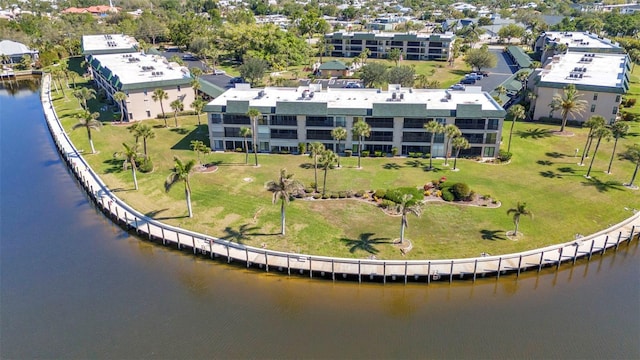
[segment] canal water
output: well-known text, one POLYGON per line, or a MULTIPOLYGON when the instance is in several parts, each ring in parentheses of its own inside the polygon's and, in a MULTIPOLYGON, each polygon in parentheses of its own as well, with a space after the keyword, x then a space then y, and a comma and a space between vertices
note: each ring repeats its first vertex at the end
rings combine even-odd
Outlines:
POLYGON ((44 121, 38 94, 26 89, 12 94, 0 89, 0 359, 57 358, 61 359, 216 358, 481 358, 640 359, 640 253, 637 242, 574 266, 563 266, 560 271, 526 272, 518 279, 512 276, 449 284, 363 284, 317 280, 261 272, 199 258, 138 239, 111 223, 91 205, 56 153, 44 121))

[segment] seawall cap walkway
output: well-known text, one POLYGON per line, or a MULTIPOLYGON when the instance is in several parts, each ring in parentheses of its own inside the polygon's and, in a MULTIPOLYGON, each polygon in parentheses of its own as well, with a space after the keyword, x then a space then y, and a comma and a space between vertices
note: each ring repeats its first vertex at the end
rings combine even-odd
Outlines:
POLYGON ((623 242, 638 239, 637 233, 640 228, 640 211, 635 211, 631 217, 603 231, 564 243, 514 254, 473 258, 437 260, 374 260, 339 258, 280 252, 247 246, 168 225, 148 217, 132 208, 110 191, 72 144, 64 130, 53 108, 50 96, 50 84, 51 78, 48 74, 43 76, 41 96, 45 117, 55 143, 60 153, 91 198, 102 211, 120 225, 150 239, 161 240, 163 244, 174 243, 179 249, 190 248, 194 254, 200 253, 212 257, 224 257, 229 263, 235 260, 245 263, 247 267, 257 266, 268 271, 275 269, 290 274, 296 272, 313 276, 340 278, 362 281, 364 277, 381 281, 404 279, 405 284, 408 280, 427 282, 441 280, 468 279, 480 276, 514 273, 518 276, 521 271, 551 266, 559 267, 562 262, 574 262, 580 257, 590 257, 595 253, 603 254, 610 248, 617 248, 623 242))

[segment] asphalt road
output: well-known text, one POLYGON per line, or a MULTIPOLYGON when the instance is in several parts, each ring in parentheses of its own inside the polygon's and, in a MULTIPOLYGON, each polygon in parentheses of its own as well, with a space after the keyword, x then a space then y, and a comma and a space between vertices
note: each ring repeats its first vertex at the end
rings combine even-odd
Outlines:
POLYGON ((483 91, 489 92, 493 90, 517 71, 517 67, 509 57, 500 49, 491 49, 489 50, 497 56, 497 63, 495 67, 481 70, 488 72, 489 76, 477 81, 476 84, 467 86, 481 86, 483 91))
MULTIPOLYGON (((189 55, 193 56, 193 54, 172 49, 171 49, 167 51, 160 52, 161 55, 168 59, 173 58, 171 57, 175 56, 179 57, 185 64, 189 69, 196 67, 205 70, 205 64, 200 60, 184 60, 182 56, 189 55)), ((203 74, 201 78, 213 84, 222 88, 229 88, 234 86, 229 81, 233 78, 225 74, 218 75, 208 74, 203 74)))

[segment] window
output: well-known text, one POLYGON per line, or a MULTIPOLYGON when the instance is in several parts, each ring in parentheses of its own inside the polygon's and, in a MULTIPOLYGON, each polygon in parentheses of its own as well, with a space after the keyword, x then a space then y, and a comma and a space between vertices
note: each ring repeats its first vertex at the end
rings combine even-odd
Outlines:
POLYGON ((612 115, 613 113, 614 115, 618 113, 618 107, 613 107, 612 115))
POLYGON ((333 127, 333 119, 332 117, 322 116, 307 116, 306 121, 306 126, 309 127, 333 127))
MULTIPOLYGON (((148 110, 146 111, 147 117, 151 117, 151 113, 150 110, 148 110)), ((130 117, 132 115, 130 112, 130 117)))
POLYGON ((393 118, 367 118, 366 121, 372 128, 393 128, 393 118))
POLYGON ((487 133, 485 137, 485 144, 495 144, 497 139, 497 134, 495 133, 487 133))
POLYGON ((455 125, 460 129, 484 129, 485 127, 485 119, 456 119, 455 121, 455 125))
POLYGON ((487 147, 485 148, 484 149, 484 157, 494 157, 495 153, 495 148, 493 147, 487 147))
POLYGON ((333 140, 333 138, 331 135, 331 130, 307 130, 307 139, 310 140, 333 140))
POLYGON ((177 91, 180 92, 181 91, 181 87, 179 84, 177 87, 177 91))
POLYGON ((597 101, 598 97, 598 93, 594 93, 593 98, 594 101, 597 101))
POLYGON ((297 117, 294 115, 274 115, 273 117, 272 115, 271 125, 277 125, 296 126, 297 124, 297 117))
POLYGON ((430 134, 429 137, 427 132, 403 132, 403 136, 402 141, 405 142, 430 142, 430 134))
POLYGON ((240 132, 240 128, 236 127, 227 127, 224 129, 224 133, 225 137, 241 137, 240 132))
POLYGON ((405 118, 404 121, 404 128, 423 128, 425 124, 434 119, 430 118, 405 118))
POLYGON ((369 140, 372 141, 382 141, 389 142, 393 141, 393 132, 391 131, 371 131, 371 134, 369 140))
POLYGON ((619 96, 618 94, 615 99, 615 102, 618 103, 620 102, 621 98, 620 94, 619 96))
POLYGON ((249 116, 243 115, 225 114, 223 119, 225 124, 240 124, 249 125, 251 124, 249 116))
POLYGON ((342 116, 336 116, 335 121, 336 119, 336 124, 334 124, 338 127, 346 127, 346 118, 342 116))
POLYGON ((213 113, 210 117, 212 125, 213 124, 221 124, 222 122, 222 114, 213 113))
POLYGON ((270 130, 271 134, 271 138, 284 139, 297 139, 297 130, 295 129, 272 129, 270 130))
POLYGON ((487 129, 490 130, 497 130, 499 125, 499 119, 488 119, 488 124, 487 129))
POLYGON ((590 112, 593 112, 591 113, 595 112, 596 106, 597 105, 593 104, 591 106, 590 112))

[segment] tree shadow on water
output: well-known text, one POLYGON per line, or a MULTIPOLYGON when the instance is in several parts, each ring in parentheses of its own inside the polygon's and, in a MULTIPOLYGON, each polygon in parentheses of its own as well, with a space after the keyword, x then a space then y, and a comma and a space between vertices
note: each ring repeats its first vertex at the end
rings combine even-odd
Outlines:
POLYGON ((538 139, 549 137, 552 135, 552 131, 545 129, 535 128, 537 129, 528 129, 524 131, 518 131, 517 133, 521 138, 525 138, 538 139))
POLYGON ((501 234, 505 234, 505 230, 490 230, 484 229, 480 231, 482 238, 482 239, 495 241, 496 240, 506 240, 506 237, 501 234))
POLYGON ((611 190, 615 190, 622 191, 624 190, 621 183, 617 181, 608 181, 604 182, 595 177, 586 179, 582 184, 584 186, 591 186, 595 187, 598 192, 607 192, 611 190))
POLYGON ((382 244, 386 244, 390 243, 389 238, 372 238, 374 235, 374 233, 361 233, 358 239, 349 239, 345 238, 339 239, 346 244, 349 248, 350 253, 354 253, 359 250, 361 250, 371 254, 376 254, 380 251, 373 245, 382 244))

